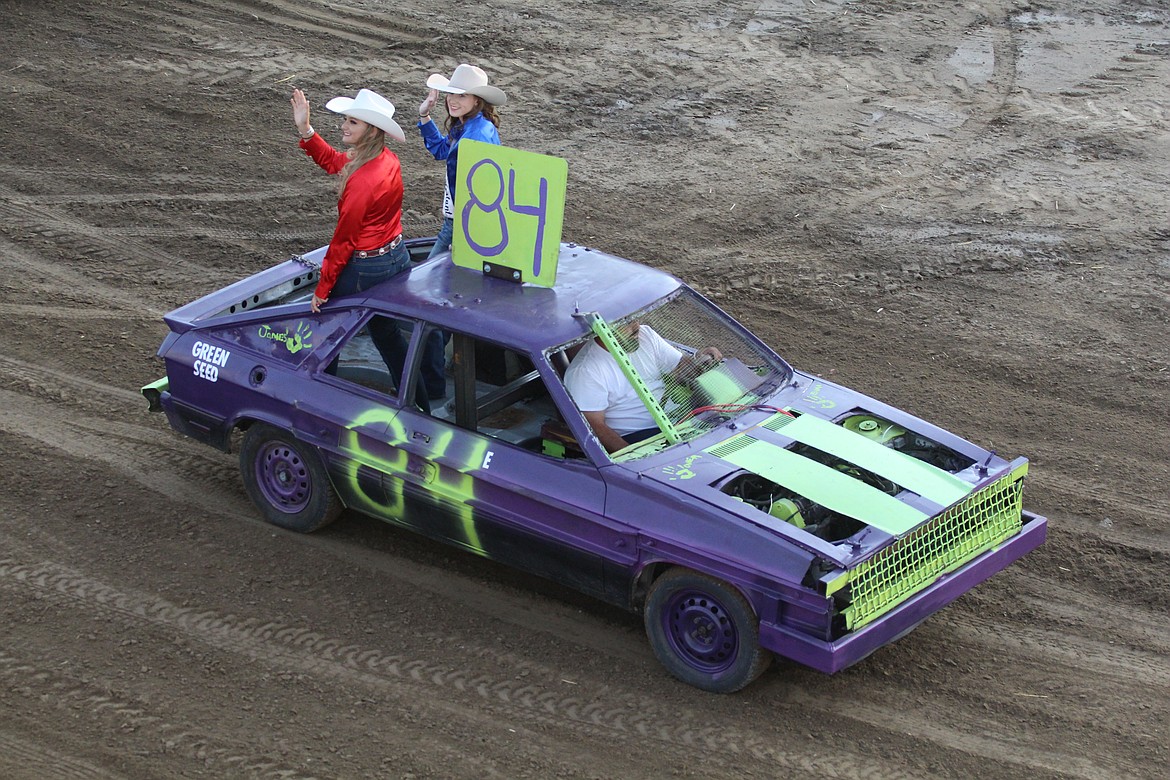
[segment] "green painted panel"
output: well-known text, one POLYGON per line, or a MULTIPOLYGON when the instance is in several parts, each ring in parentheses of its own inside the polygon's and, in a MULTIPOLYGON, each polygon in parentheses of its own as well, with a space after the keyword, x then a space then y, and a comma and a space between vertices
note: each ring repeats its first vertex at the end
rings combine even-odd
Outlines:
POLYGON ((945 471, 900 452, 859 434, 812 415, 803 414, 783 427, 783 433, 797 441, 833 455, 889 480, 944 507, 948 506, 968 495, 974 487, 945 471))
POLYGON ((693 381, 697 388, 704 393, 710 404, 721 404, 732 403, 743 397, 745 393, 745 389, 742 384, 731 377, 723 374, 713 369, 700 375, 693 381))
POLYGON ((899 501, 895 498, 834 469, 786 450, 781 447, 751 438, 750 443, 721 457, 731 463, 766 478, 831 510, 857 519, 892 535, 899 536, 923 522, 927 515, 899 501))

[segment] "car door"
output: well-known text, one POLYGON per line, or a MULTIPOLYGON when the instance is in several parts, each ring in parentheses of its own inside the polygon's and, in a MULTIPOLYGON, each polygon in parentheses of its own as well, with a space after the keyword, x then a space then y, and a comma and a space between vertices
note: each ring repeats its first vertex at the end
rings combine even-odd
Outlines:
POLYGON ((457 333, 453 343, 454 397, 428 414, 404 408, 391 425, 391 435, 406 453, 404 468, 385 485, 388 493, 402 492, 404 505, 422 509, 409 523, 418 530, 489 558, 512 565, 616 603, 625 603, 629 568, 635 563, 636 541, 628 528, 604 517, 605 484, 596 465, 584 459, 563 459, 543 454, 539 442, 540 416, 553 413, 541 375, 530 364, 513 369, 514 376, 483 371, 484 343, 457 333), (493 427, 492 421, 508 421, 509 428, 493 427), (475 411, 495 413, 477 418, 475 411))
MULTIPOLYGON (((400 496, 387 491, 385 475, 401 469, 406 458, 389 433, 400 410, 400 393, 394 374, 371 340, 367 319, 357 323, 335 347, 306 362, 302 375, 293 379, 297 384, 283 392, 284 397, 293 398, 289 415, 292 430, 298 438, 316 445, 322 454, 335 489, 346 506, 384 519, 394 519, 402 513, 400 496)), ((404 355, 413 328, 409 321, 397 320, 402 333, 404 355)))

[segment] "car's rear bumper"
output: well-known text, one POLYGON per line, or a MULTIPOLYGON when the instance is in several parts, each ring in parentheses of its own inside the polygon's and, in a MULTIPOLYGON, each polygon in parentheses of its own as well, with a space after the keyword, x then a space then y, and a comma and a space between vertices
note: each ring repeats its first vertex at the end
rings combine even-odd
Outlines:
POLYGON ((193 439, 210 445, 225 452, 230 451, 229 438, 232 429, 223 418, 175 399, 169 391, 163 390, 153 399, 148 396, 153 411, 156 407, 165 413, 169 423, 176 431, 193 439))
POLYGON ((161 398, 164 393, 169 393, 169 378, 165 376, 141 388, 141 392, 148 402, 149 406, 149 411, 154 412, 162 411, 161 398))
POLYGON ((1024 512, 1025 523, 1020 533, 976 558, 961 568, 943 577, 896 608, 860 629, 831 642, 817 639, 785 626, 771 623, 760 623, 760 642, 762 646, 778 654, 829 674, 839 671, 861 660, 879 648, 900 638, 929 616, 1042 544, 1046 538, 1047 518, 1024 512))

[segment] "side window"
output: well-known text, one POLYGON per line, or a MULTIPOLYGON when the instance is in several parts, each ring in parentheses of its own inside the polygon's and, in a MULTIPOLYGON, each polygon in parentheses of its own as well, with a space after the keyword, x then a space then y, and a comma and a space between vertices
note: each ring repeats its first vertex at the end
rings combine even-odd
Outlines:
MULTIPOLYGON (((563 417, 558 414, 555 418, 548 420, 541 429, 542 449, 547 454, 562 458, 585 458, 584 454, 579 443, 569 427, 564 421, 563 417)), ((548 353, 548 359, 562 385, 567 370, 573 359, 584 345, 584 340, 566 347, 548 353)))
POLYGON ((213 330, 217 338, 252 350, 272 359, 292 365, 298 365, 315 350, 327 347, 331 340, 353 320, 346 313, 314 315, 306 311, 292 316, 213 330))
POLYGON ((450 420, 461 427, 538 452, 543 451, 542 429, 549 421, 558 419, 558 413, 542 377, 528 357, 513 350, 465 334, 455 333, 452 338, 451 365, 454 382, 454 397, 440 408, 433 410, 433 414, 450 420))
POLYGON ((411 321, 382 315, 375 315, 353 333, 343 345, 337 357, 326 369, 327 373, 387 395, 397 396, 401 382, 409 345, 415 327, 411 321))

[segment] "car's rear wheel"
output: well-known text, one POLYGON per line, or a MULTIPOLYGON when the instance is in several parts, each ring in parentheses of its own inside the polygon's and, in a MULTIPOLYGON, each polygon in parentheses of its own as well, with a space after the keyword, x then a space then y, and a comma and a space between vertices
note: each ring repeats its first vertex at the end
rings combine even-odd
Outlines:
POLYGON ((682 568, 673 568, 657 579, 649 592, 644 613, 644 622, 651 645, 659 661, 678 679, 704 690, 719 693, 730 693, 745 687, 763 672, 771 662, 771 655, 759 646, 759 623, 751 607, 738 590, 715 578, 682 568))
POLYGON ((312 532, 327 525, 337 518, 343 508, 332 486, 319 456, 314 448, 296 439, 286 432, 266 424, 256 422, 245 431, 240 453, 240 468, 246 491, 269 523, 301 533, 312 532))

